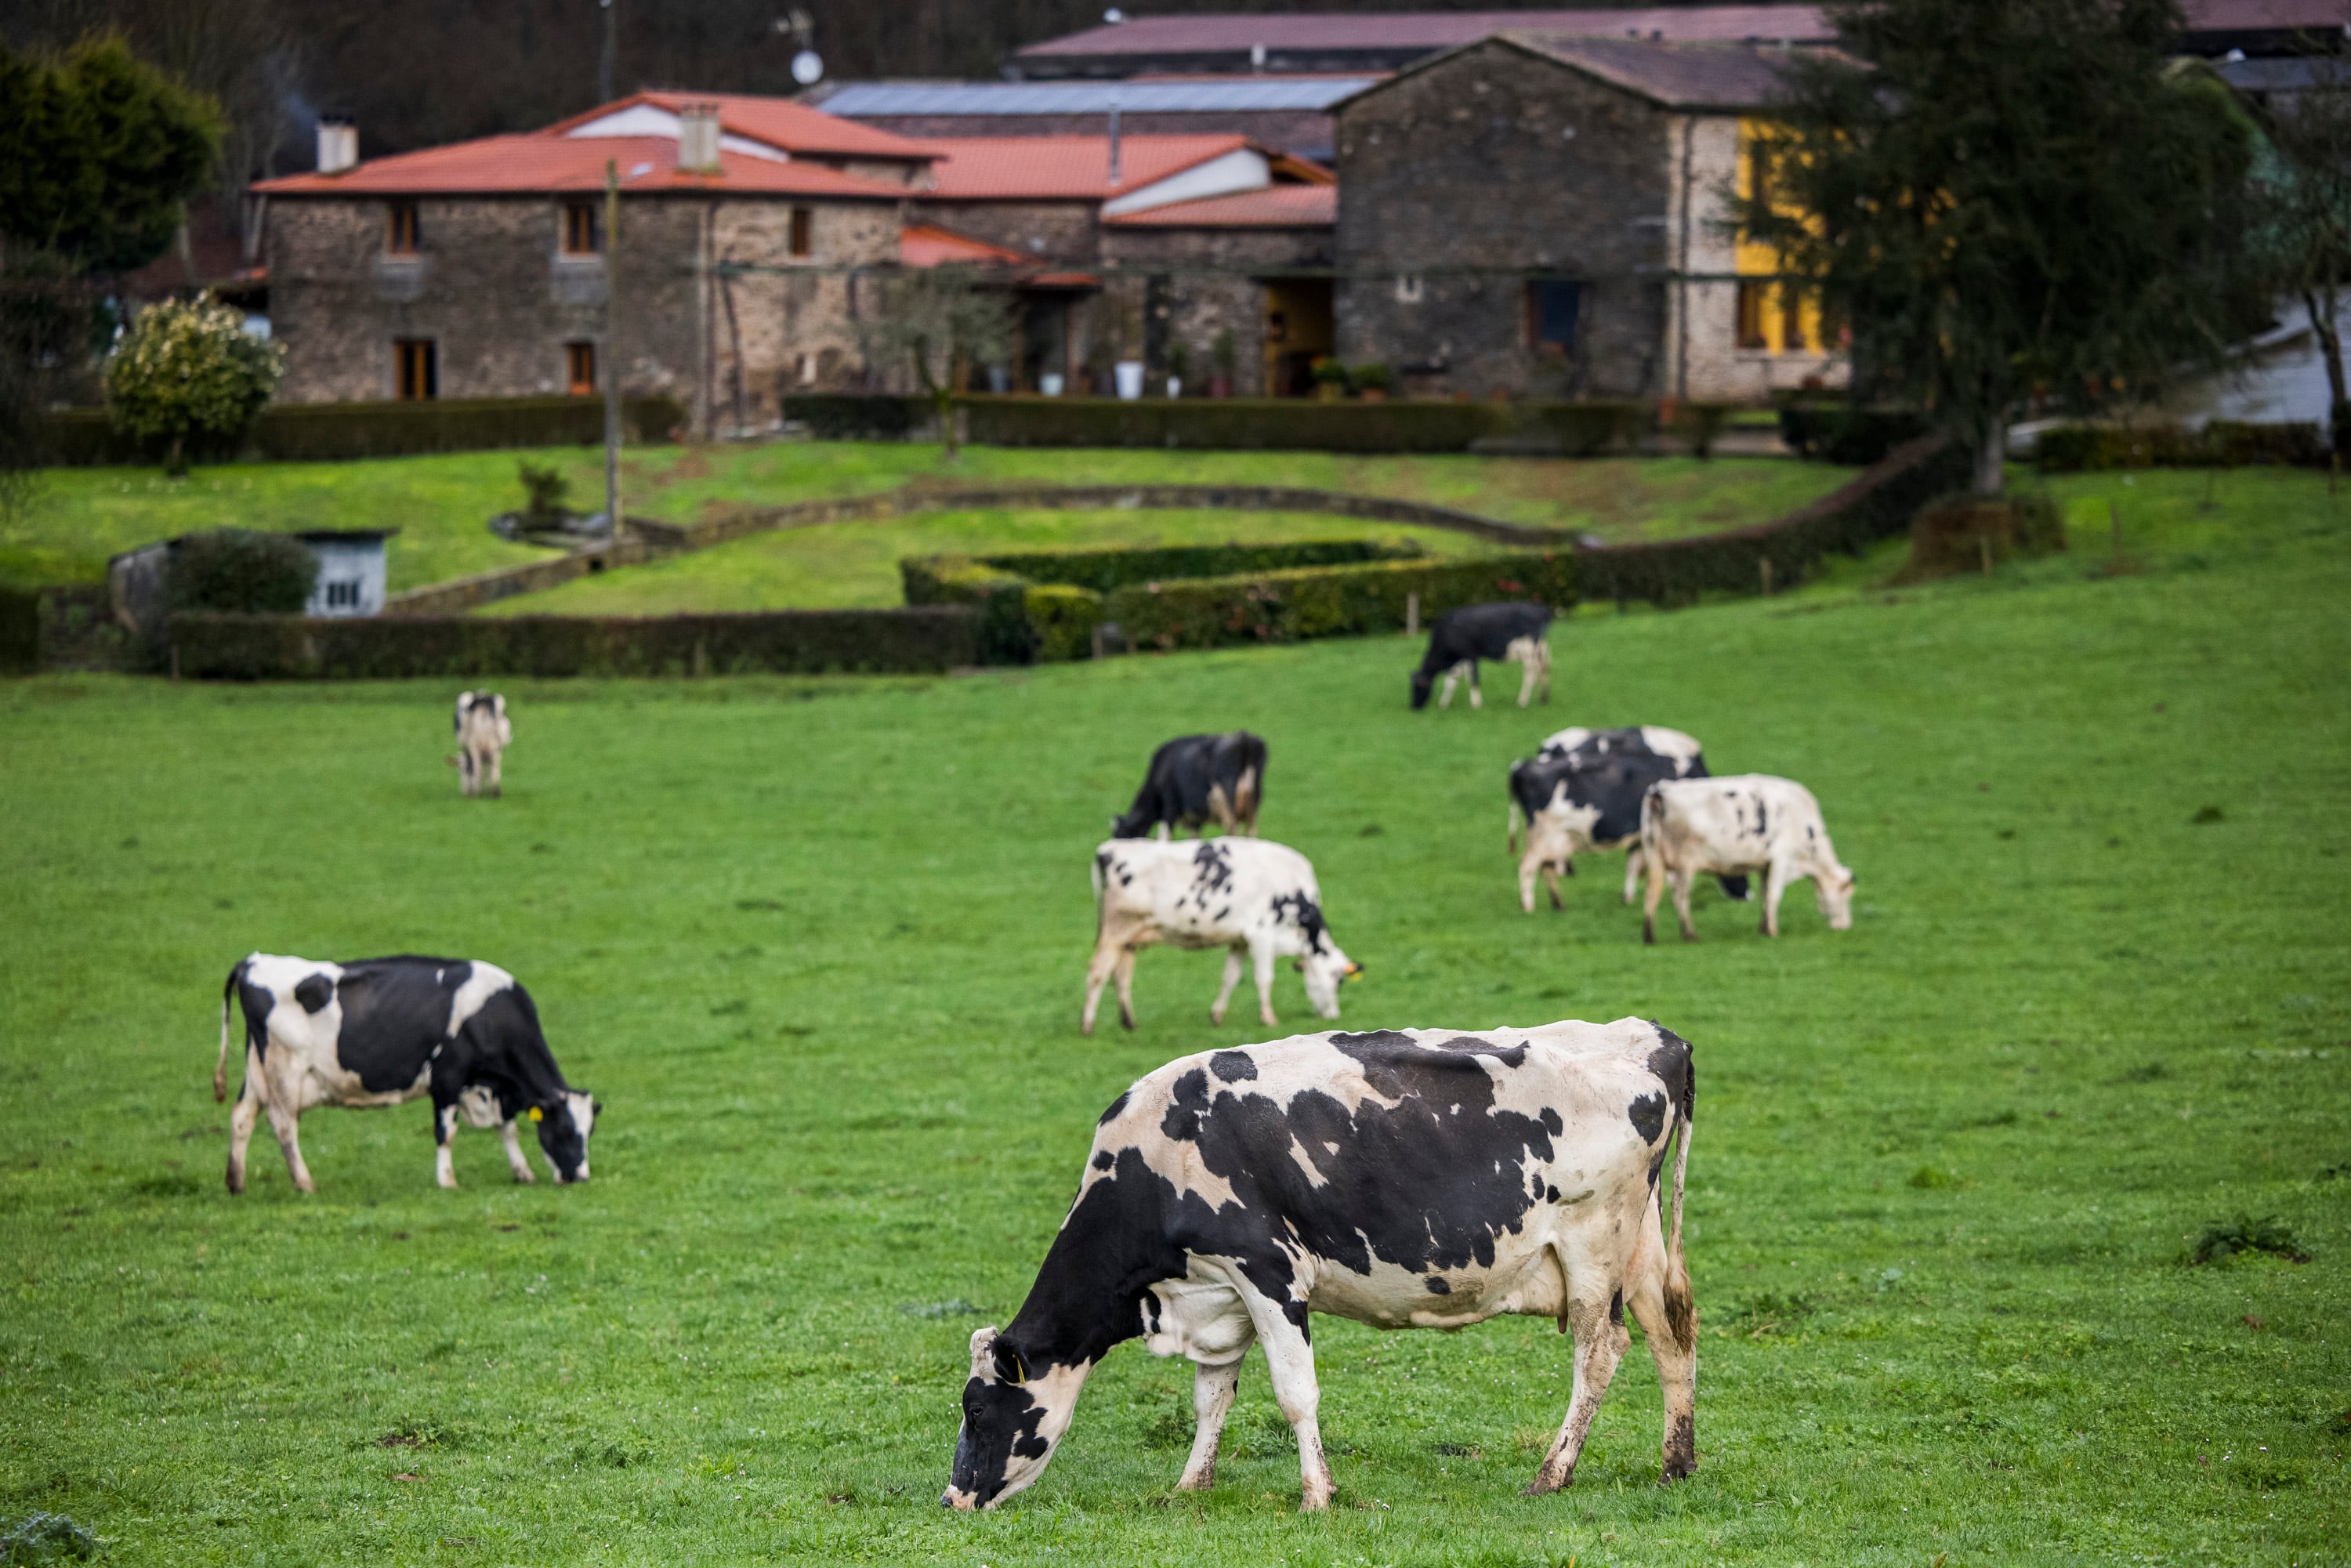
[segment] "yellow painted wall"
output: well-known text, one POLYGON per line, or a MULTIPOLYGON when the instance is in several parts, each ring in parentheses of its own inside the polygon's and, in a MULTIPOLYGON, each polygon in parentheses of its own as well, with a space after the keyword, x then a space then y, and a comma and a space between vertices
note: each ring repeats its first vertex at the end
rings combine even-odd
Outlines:
MULTIPOLYGON (((1794 299, 1795 309, 1790 309, 1792 288, 1774 282, 1763 289, 1760 314, 1766 351, 1776 353, 1816 353, 1823 350, 1818 299, 1806 297, 1794 299)), ((1748 119, 1740 120, 1740 149, 1735 182, 1741 201, 1751 199, 1756 162, 1753 152, 1759 146, 1768 147, 1779 138, 1778 129, 1769 120, 1748 119)), ((1742 233, 1736 245, 1735 272, 1740 279, 1770 280, 1778 277, 1782 260, 1775 246, 1750 239, 1742 233)), ((1774 201, 1775 211, 1791 215, 1796 211, 1789 204, 1774 201)))

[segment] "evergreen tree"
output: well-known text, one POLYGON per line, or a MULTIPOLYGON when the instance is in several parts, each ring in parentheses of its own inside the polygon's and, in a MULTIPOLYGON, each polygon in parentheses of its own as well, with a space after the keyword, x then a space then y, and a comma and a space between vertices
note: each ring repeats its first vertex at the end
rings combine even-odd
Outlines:
POLYGON ((1792 68, 1785 138, 1742 215, 1750 232, 1780 246, 1787 271, 1849 328, 1857 396, 1889 395, 1914 402, 1975 453, 1975 489, 2000 491, 2004 429, 2029 395, 2079 412, 2149 398, 2185 369, 2219 362, 2227 344, 2266 314, 2243 239, 2250 138, 2223 86, 2203 72, 2172 68, 2180 16, 2171 0, 1848 0, 1830 10, 1855 57, 1804 60, 1792 68))

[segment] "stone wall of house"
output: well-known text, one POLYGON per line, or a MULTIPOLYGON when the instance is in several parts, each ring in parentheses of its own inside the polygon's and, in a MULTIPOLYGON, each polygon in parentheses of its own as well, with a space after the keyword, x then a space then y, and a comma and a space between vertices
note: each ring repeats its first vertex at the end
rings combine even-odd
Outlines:
POLYGON ((687 404, 699 429, 733 422, 738 362, 748 417, 771 418, 786 385, 852 385, 862 367, 852 317, 855 286, 843 267, 895 261, 899 214, 891 202, 625 200, 617 269, 622 296, 617 355, 606 341, 607 257, 561 253, 562 201, 548 196, 420 199, 418 256, 385 255, 389 204, 380 199, 277 199, 268 208, 267 236, 273 333, 287 350, 287 402, 377 400, 396 395, 395 341, 421 338, 437 344, 438 396, 451 398, 531 395, 565 391, 567 343, 596 343, 601 371, 616 362, 629 392, 668 392, 687 404), (810 207, 812 256, 789 256, 789 209, 810 207), (714 264, 734 260, 758 269, 722 281, 714 264))
POLYGON ((1207 389, 1215 371, 1215 347, 1220 336, 1229 332, 1233 347, 1232 393, 1251 397, 1264 394, 1265 277, 1327 270, 1332 264, 1333 236, 1330 228, 1138 228, 1113 224, 1103 227, 1103 262, 1121 272, 1144 274, 1145 359, 1153 386, 1174 369, 1176 344, 1183 345, 1186 387, 1195 392, 1207 389))
POLYGON ((1338 331, 1340 357, 1351 362, 1383 361, 1399 371, 1404 390, 1421 395, 1506 393, 1599 397, 1657 396, 1666 390, 1667 227, 1672 181, 1668 114, 1644 99, 1505 44, 1490 40, 1343 105, 1339 112, 1338 331), (1529 321, 1528 281, 1537 277, 1581 283, 1578 342, 1569 355, 1536 352, 1529 321))

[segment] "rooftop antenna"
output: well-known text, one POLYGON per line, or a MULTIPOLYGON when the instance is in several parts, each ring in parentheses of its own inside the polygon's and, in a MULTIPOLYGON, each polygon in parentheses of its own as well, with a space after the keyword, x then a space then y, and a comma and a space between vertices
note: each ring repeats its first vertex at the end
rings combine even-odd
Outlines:
POLYGON ((789 65, 790 73, 796 84, 803 88, 812 87, 822 78, 825 65, 812 46, 815 23, 810 11, 795 6, 786 15, 776 19, 773 24, 774 33, 792 38, 796 49, 789 65))

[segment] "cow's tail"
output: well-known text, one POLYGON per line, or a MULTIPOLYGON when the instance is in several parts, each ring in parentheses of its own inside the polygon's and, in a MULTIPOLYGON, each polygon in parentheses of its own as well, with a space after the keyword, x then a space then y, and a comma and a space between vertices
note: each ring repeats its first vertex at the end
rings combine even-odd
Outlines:
POLYGON ((1695 1300, 1684 1258, 1683 1244, 1684 1196, 1693 1121, 1695 1089, 1694 1061, 1687 1068, 1676 1125, 1676 1154, 1671 1196, 1672 1209, 1668 1234, 1663 1294, 1668 1326, 1679 1346, 1686 1351, 1696 1348, 1697 1328, 1695 1300))
POLYGON ((229 1046, 232 1008, 246 969, 246 960, 240 959, 232 968, 225 984, 222 1003, 219 1052, 213 1079, 213 1085, 216 1103, 225 1101, 225 1066, 229 1046))

